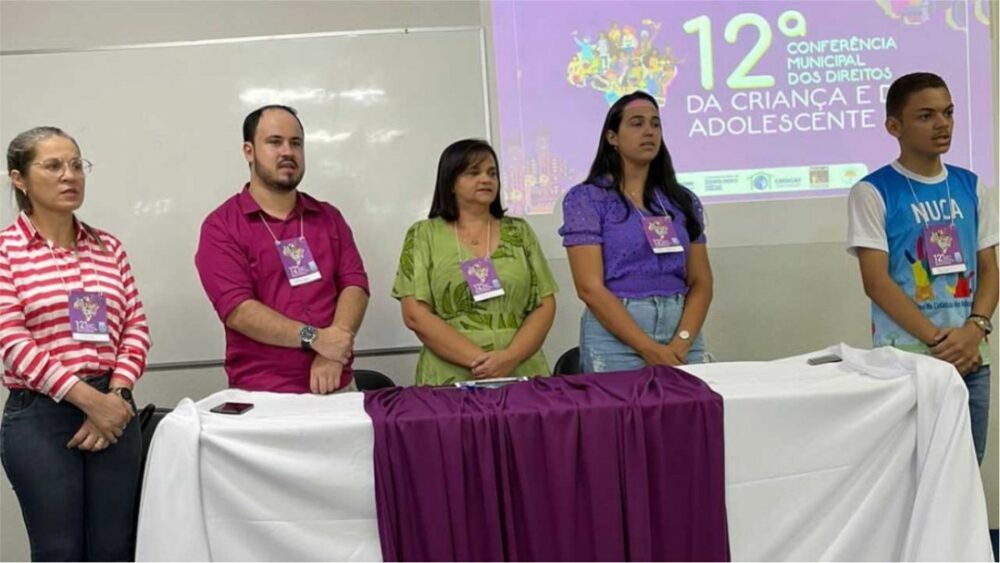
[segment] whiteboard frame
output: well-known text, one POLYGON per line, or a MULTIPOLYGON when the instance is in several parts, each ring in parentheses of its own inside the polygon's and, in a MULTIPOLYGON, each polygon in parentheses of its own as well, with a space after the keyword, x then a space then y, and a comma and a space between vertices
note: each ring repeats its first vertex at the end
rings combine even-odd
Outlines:
MULTIPOLYGON (((491 115, 491 98, 489 84, 488 58, 485 31, 484 26, 446 26, 440 27, 391 28, 361 30, 269 35, 135 44, 106 45, 86 47, 14 50, 0 50, 0 57, 61 54, 109 51, 118 51, 231 44, 251 43, 295 39, 306 39, 376 35, 430 33, 443 33, 465 31, 476 31, 479 36, 480 56, 484 103, 484 127, 486 139, 489 143, 493 143, 491 115)), ((149 363, 144 371, 165 371, 219 367, 224 366, 224 358, 220 359, 149 363)), ((422 347, 397 347, 356 350, 353 356, 364 357, 409 354, 419 352, 422 347)), ((4 165, 2 172, 6 177, 8 173, 4 165)))

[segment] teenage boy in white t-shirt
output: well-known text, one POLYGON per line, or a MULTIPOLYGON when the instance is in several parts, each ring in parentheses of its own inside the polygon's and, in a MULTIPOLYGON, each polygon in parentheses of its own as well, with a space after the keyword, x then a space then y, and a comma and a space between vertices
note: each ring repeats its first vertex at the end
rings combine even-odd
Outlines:
POLYGON ((872 328, 874 346, 893 346, 908 351, 929 354, 954 365, 968 387, 973 439, 980 464, 985 450, 989 407, 989 349, 985 340, 992 331, 992 318, 998 303, 998 216, 994 190, 987 189, 973 172, 942 163, 941 156, 949 150, 954 126, 954 107, 947 85, 939 76, 928 73, 913 73, 900 77, 890 86, 886 101, 886 130, 900 142, 900 156, 896 161, 869 174, 852 188, 849 199, 849 252, 857 256, 866 293, 872 302, 872 328))

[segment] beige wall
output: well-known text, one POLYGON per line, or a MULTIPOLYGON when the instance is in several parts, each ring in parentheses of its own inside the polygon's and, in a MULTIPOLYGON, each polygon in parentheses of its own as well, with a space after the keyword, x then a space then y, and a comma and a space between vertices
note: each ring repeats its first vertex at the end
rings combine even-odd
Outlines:
MULTIPOLYGON (((50 2, 5 0, 0 3, 0 50, 50 49, 358 29, 476 25, 484 23, 487 11, 477 2, 384 1, 380 2, 349 2, 147 1, 143 2, 93 1, 50 2)), ((708 344, 719 360, 765 360, 818 349, 840 340, 860 347, 868 344, 868 309, 854 261, 844 251, 840 243, 709 249, 716 278, 716 296, 705 332, 708 344)), ((202 397, 224 387, 226 379, 220 368, 149 373, 136 391, 140 402, 171 406, 184 397, 202 397)), ((550 260, 561 289, 556 325, 544 347, 551 363, 562 351, 575 345, 581 304, 575 299, 565 257, 555 256, 550 260)), ((4 476, 0 485, 0 561, 22 560, 28 557, 27 540, 16 501, 4 476)), ((990 443, 982 472, 990 507, 990 526, 997 528, 997 381, 994 373, 990 443)), ((416 358, 411 354, 358 359, 358 367, 377 369, 393 375, 399 383, 411 384, 416 358)), ((733 220, 746 212, 733 206, 712 207, 713 221, 733 220)), ((992 347, 993 365, 998 365, 996 338, 992 347)))

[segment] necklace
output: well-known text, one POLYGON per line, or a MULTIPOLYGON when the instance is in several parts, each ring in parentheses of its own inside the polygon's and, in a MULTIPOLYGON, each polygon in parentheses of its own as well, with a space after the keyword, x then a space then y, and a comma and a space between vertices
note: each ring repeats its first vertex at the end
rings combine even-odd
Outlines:
MULTIPOLYGON (((474 235, 476 236, 466 234, 464 237, 467 242, 473 246, 478 246, 480 243, 480 239, 479 235, 474 235)), ((488 236, 492 221, 492 220, 487 221, 487 234, 488 236)))
MULTIPOLYGON (((486 253, 488 258, 489 256, 491 241, 491 233, 492 219, 487 224, 486 234, 487 246, 486 253)), ((458 230, 457 224, 453 226, 456 237, 456 243, 458 252, 460 259, 463 255, 461 245, 459 241, 460 236, 458 230)), ((474 246, 478 246, 479 242, 478 240, 474 240, 466 239, 474 246)))

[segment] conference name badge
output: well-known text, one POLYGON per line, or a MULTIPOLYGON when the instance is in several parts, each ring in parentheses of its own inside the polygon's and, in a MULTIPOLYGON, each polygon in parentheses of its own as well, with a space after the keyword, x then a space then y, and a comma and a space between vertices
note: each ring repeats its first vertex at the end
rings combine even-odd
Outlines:
POLYGON ((321 279, 321 273, 318 269, 308 244, 304 236, 280 241, 276 243, 279 256, 289 282, 293 287, 305 284, 321 279))
POLYGON ((959 234, 954 224, 939 224, 926 226, 923 231, 924 243, 929 268, 932 275, 939 275, 966 271, 965 259, 962 254, 959 234))
POLYGON ((69 292, 69 322, 73 339, 78 341, 89 342, 110 342, 107 319, 107 305, 106 298, 101 293, 78 290, 74 290, 69 292))
POLYGON ((492 263, 489 258, 477 258, 461 262, 461 269, 468 285, 474 301, 478 302, 501 296, 505 294, 492 263))
POLYGON ((657 254, 684 252, 684 249, 670 218, 662 216, 641 217, 644 233, 653 252, 657 254))

